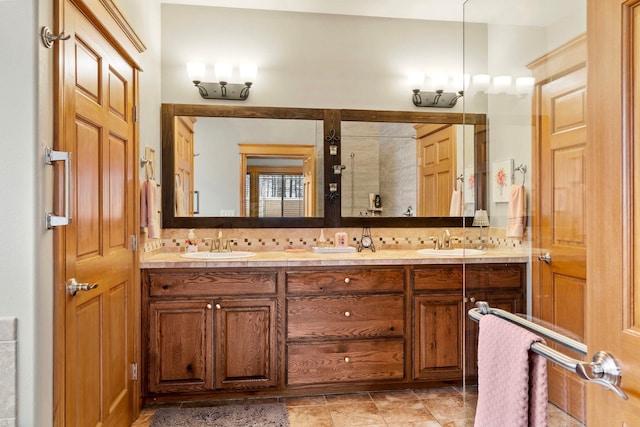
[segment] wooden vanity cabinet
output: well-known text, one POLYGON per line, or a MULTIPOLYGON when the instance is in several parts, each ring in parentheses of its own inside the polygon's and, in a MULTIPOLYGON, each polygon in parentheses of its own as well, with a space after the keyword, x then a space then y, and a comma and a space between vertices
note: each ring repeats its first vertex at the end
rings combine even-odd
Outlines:
POLYGON ((405 318, 404 313, 405 270, 401 268, 373 268, 364 269, 348 268, 290 271, 286 272, 287 336, 287 385, 292 386, 362 382, 404 379, 405 318))
POLYGON ((414 267, 412 277, 414 294, 413 299, 413 379, 461 379, 463 372, 468 383, 477 382, 477 361, 478 323, 468 318, 467 313, 469 309, 474 308, 476 301, 487 301, 491 307, 503 309, 515 313, 524 311, 526 275, 524 263, 501 263, 497 264, 435 265, 414 267))
POLYGON ((186 269, 182 270, 163 270, 143 270, 144 295, 148 308, 145 318, 148 323, 147 376, 148 394, 199 392, 216 390, 251 389, 261 389, 277 386, 277 296, 277 272, 272 270, 246 270, 238 271, 186 269))
POLYGON ((461 380, 463 373, 463 316, 464 304, 462 291, 463 287, 463 265, 428 265, 414 268, 412 273, 413 293, 413 348, 412 379, 417 380, 461 380))

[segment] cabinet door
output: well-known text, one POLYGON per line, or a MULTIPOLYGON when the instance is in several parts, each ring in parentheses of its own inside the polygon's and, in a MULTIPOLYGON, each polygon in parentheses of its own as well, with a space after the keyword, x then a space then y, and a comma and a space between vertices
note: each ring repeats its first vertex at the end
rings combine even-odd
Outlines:
POLYGON ((463 322, 462 318, 463 302, 462 295, 423 295, 414 297, 414 324, 413 379, 461 379, 463 370, 462 353, 463 322))
MULTIPOLYGON (((472 295, 470 294, 465 312, 475 307, 475 301, 485 301, 489 303, 490 307, 504 310, 515 314, 523 312, 525 308, 523 305, 523 294, 519 291, 512 292, 490 293, 475 290, 472 295)), ((479 326, 477 322, 466 317, 466 370, 465 375, 469 384, 477 382, 477 376, 478 372, 477 365, 477 355, 479 326)))
POLYGON ((229 389, 268 387, 276 386, 276 299, 253 299, 251 300, 221 300, 216 305, 216 372, 215 387, 229 389))
POLYGON ((149 304, 149 316, 150 324, 149 339, 149 392, 180 392, 212 389, 212 341, 211 337, 212 325, 212 315, 211 304, 206 301, 178 301, 174 302, 154 302, 149 304))

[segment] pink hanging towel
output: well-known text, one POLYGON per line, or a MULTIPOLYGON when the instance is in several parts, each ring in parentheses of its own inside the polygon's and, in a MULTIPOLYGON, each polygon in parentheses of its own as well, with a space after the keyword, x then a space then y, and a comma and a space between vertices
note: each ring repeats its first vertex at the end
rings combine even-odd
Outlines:
POLYGON ((474 427, 547 427, 547 407, 548 393, 546 359, 530 350, 530 346, 537 342, 545 343, 543 339, 529 331, 494 315, 485 315, 479 320, 480 327, 478 349, 478 401, 474 427))

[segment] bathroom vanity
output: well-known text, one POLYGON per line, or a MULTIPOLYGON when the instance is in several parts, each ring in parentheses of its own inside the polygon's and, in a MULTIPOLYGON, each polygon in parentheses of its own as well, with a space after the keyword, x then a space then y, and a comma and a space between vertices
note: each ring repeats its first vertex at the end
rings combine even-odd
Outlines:
POLYGON ((516 312, 524 311, 526 258, 507 254, 490 254, 472 258, 420 256, 414 251, 380 251, 374 254, 337 255, 261 253, 251 259, 220 261, 197 261, 181 259, 178 254, 162 254, 142 263, 142 303, 143 359, 140 371, 144 396, 149 401, 177 400, 260 395, 291 395, 321 392, 408 388, 461 383, 464 375, 472 383, 476 378, 477 324, 467 320, 466 312, 477 300, 486 300, 493 306, 516 312))

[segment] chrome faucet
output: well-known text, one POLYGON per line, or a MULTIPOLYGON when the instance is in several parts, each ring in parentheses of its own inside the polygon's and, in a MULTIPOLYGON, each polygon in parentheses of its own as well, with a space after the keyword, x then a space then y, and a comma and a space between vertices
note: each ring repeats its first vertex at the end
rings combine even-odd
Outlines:
POLYGON ((442 243, 441 248, 451 249, 451 235, 449 230, 447 229, 446 228, 443 234, 443 239, 442 243))

